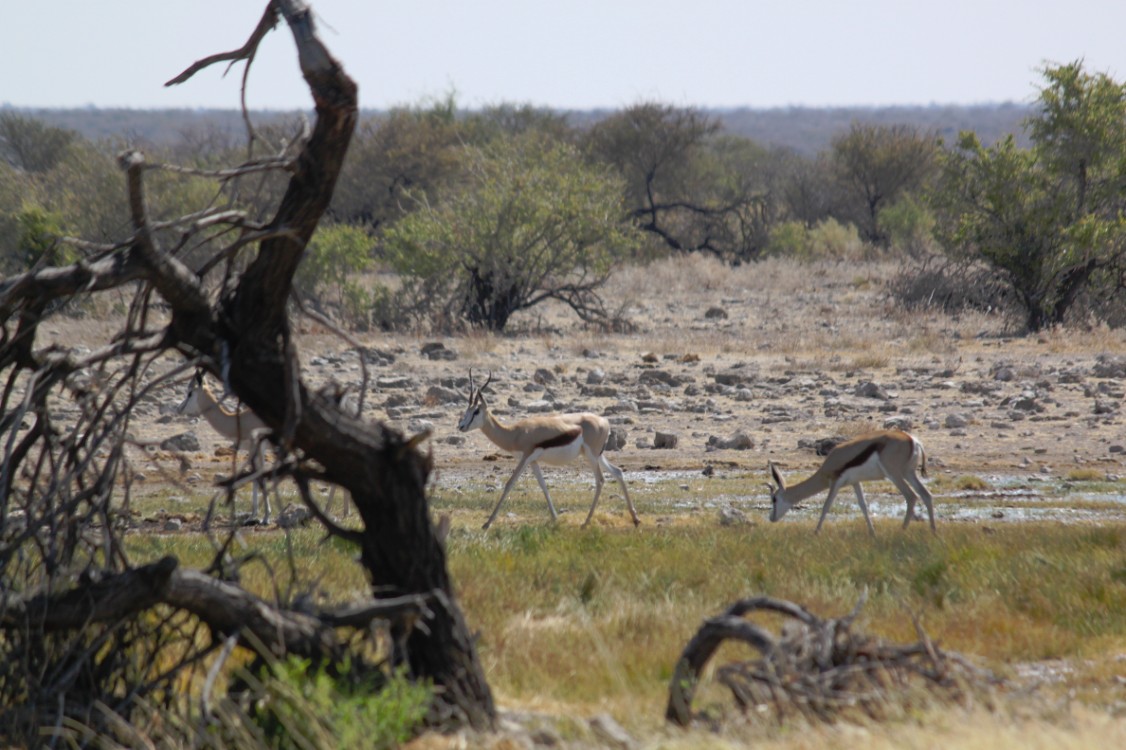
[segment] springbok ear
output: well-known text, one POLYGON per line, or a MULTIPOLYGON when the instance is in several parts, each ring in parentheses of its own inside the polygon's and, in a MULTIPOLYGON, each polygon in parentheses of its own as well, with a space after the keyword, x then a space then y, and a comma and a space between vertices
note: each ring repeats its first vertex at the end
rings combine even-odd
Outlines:
POLYGON ((769 470, 776 484, 779 489, 784 488, 784 481, 773 462, 768 462, 769 470))

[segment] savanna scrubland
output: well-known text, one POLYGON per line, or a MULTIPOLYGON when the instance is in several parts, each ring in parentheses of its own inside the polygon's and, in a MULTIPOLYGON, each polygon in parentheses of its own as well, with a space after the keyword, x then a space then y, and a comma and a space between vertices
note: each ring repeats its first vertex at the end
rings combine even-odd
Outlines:
MULTIPOLYGON (((299 2, 271 3, 244 56, 279 17, 290 24, 317 107, 315 127, 292 138, 293 122, 244 134, 192 128, 170 146, 91 140, 16 113, 0 115, 0 222, 3 403, 0 538, 3 727, 12 744, 212 746, 741 746, 1118 746, 1123 738, 1126 578, 1122 409, 1126 363, 1122 299, 1123 230, 1118 192, 1126 144, 1124 87, 1075 63, 1050 67, 1023 139, 961 134, 952 140, 913 125, 854 122, 815 156, 735 138, 704 112, 647 102, 578 126, 559 113, 509 106, 463 114, 452 97, 361 121, 353 82, 332 62, 299 2), (754 595, 789 600, 826 619, 857 610, 853 628, 892 643, 937 643, 982 672, 959 701, 878 675, 879 698, 839 696, 828 714, 774 713, 777 702, 734 702, 715 663, 702 671, 689 728, 668 725, 663 712, 682 648, 704 619, 754 595), (592 527, 580 530, 594 483, 578 466, 545 471, 562 518, 551 524, 537 483, 525 476, 488 532, 480 530, 515 462, 476 432, 457 432, 471 372, 492 374, 488 400, 501 419, 584 409, 605 415, 613 425, 611 460, 622 468, 643 522, 634 529, 615 484, 607 484, 592 527), (823 444, 881 428, 907 429, 925 444, 939 528, 899 527, 904 502, 886 482, 867 489, 877 533, 869 538, 851 497, 841 497, 815 537, 816 498, 770 525, 767 463, 796 480, 818 467, 823 444), (197 369, 272 429, 269 463, 259 468, 177 407, 197 369), (244 524, 251 474, 264 479, 277 507, 276 523, 244 524)), ((745 660, 749 652, 727 643, 713 661, 745 660)))
MULTIPOLYGON (((482 659, 504 719, 499 735, 428 736, 420 746, 503 746, 514 741, 613 746, 589 721, 608 714, 641 746, 848 746, 862 738, 879 746, 1082 746, 1121 739, 1124 659, 1122 551, 1126 538, 1126 473, 1120 404, 1126 334, 1100 325, 1015 337, 1001 314, 901 310, 889 297, 903 266, 899 262, 771 260, 735 268, 698 255, 619 270, 608 287, 638 328, 621 334, 592 331, 552 305, 517 321, 528 333, 442 336, 356 334, 359 351, 312 320, 299 324, 303 370, 313 386, 329 381, 356 388, 362 380, 361 351, 370 361, 365 417, 387 421, 411 435, 426 430, 435 468, 429 487, 432 514, 450 518, 446 542, 455 589, 478 636, 482 659), (845 615, 867 591, 857 628, 895 643, 915 642, 914 616, 933 640, 1007 680, 990 705, 965 708, 925 702, 882 723, 861 716, 831 724, 744 718, 721 688, 705 681, 697 699, 719 723, 684 731, 663 724, 674 661, 698 625, 740 598, 763 595, 794 601, 824 617, 845 615), (586 467, 544 468, 561 520, 552 525, 540 490, 529 472, 517 484, 491 530, 479 530, 516 462, 477 433, 458 433, 470 371, 494 374, 489 403, 503 421, 547 411, 591 410, 608 415, 624 442, 608 456, 623 469, 643 525, 633 528, 616 484, 608 481, 591 529, 580 529, 594 486, 586 467), (815 442, 891 425, 907 428, 925 444, 938 525, 936 538, 919 522, 902 531, 903 498, 885 481, 866 489, 878 536, 869 540, 851 492, 839 497, 820 536, 812 533, 821 502, 812 498, 777 524, 769 524, 768 460, 796 481, 820 464, 815 442), (675 447, 653 447, 657 432, 676 436, 675 447)), ((202 564, 211 551, 201 525, 216 502, 213 534, 249 509, 249 489, 243 487, 233 508, 210 485, 237 469, 228 445, 203 422, 174 414, 187 385, 161 389, 135 407, 135 430, 152 446, 189 432, 199 443, 192 451, 151 450, 134 458, 144 481, 133 486, 131 543, 148 558, 170 553, 202 564)), ((243 552, 297 563, 281 584, 334 600, 365 589, 361 570, 348 563, 348 547, 324 543, 315 528, 284 529, 272 524, 237 532, 243 552)), ((52 343, 78 347, 105 321, 79 320, 46 328, 52 343)), ((281 484, 275 496, 276 513, 302 504, 297 493, 281 484)), ((251 587, 268 585, 261 571, 246 572, 251 587)), ((726 646, 715 660, 749 658, 726 646)), ((339 497, 329 511, 348 526, 339 497)))

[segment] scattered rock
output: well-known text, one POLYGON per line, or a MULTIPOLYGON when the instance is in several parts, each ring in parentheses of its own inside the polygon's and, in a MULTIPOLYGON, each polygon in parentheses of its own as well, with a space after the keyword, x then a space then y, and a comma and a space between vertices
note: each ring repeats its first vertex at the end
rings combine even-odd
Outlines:
POLYGON ((410 389, 415 386, 415 379, 408 376, 387 376, 376 379, 376 387, 385 390, 410 389))
POLYGON ((459 359, 456 351, 448 348, 441 342, 431 342, 424 344, 421 348, 421 354, 430 360, 434 361, 439 360, 451 361, 459 359))
POLYGON ((708 438, 705 449, 709 451, 730 449, 731 450, 748 450, 754 448, 755 444, 753 438, 745 432, 740 430, 734 433, 731 437, 723 438, 713 435, 708 438))
POLYGON ((289 504, 278 517, 277 524, 280 528, 294 528, 308 524, 311 518, 310 510, 303 505, 289 504))
POLYGON ((658 383, 674 387, 682 385, 688 381, 680 378, 665 370, 655 369, 642 371, 637 381, 642 384, 653 384, 658 383))
POLYGON ((653 449, 675 449, 679 441, 678 435, 674 433, 668 433, 657 431, 654 436, 653 449))
POLYGON ((603 383, 606 377, 605 372, 599 368, 593 368, 587 373, 586 382, 587 385, 599 385, 603 383))
POLYGON ((389 396, 384 402, 383 407, 389 409, 404 406, 413 402, 413 398, 410 394, 402 393, 397 393, 389 396))
POLYGON ((1114 414, 1120 406, 1117 402, 1107 399, 1096 397, 1094 400, 1093 413, 1097 415, 1103 415, 1114 414))
POLYGON ((620 427, 612 427, 605 446, 604 450, 609 451, 618 451, 625 447, 628 436, 627 431, 620 427))
POLYGON ((887 400, 891 397, 884 388, 873 382, 865 381, 858 384, 854 390, 853 394, 860 397, 887 400))
POLYGON ((913 426, 913 422, 910 417, 901 415, 900 416, 890 417, 884 420, 882 424, 884 429, 909 431, 913 426))
POLYGON ((721 526, 725 526, 744 525, 748 523, 746 515, 742 510, 729 506, 725 506, 720 510, 719 517, 719 522, 721 526))
POLYGON ((1012 408, 1022 411, 1039 413, 1044 411, 1044 407, 1033 397, 1024 397, 1013 400, 1011 403, 1012 408))
POLYGON ((846 438, 843 436, 835 436, 827 438, 822 438, 814 441, 813 448, 818 456, 826 456, 839 444, 845 442, 846 438))
POLYGON ((373 364, 379 366, 387 366, 393 364, 396 360, 395 354, 373 347, 362 347, 359 351, 363 361, 367 364, 373 364))
POLYGON ((168 532, 179 532, 183 526, 183 521, 179 518, 173 517, 165 520, 162 526, 163 531, 168 532))
POLYGON ((753 381, 754 375, 753 371, 743 370, 732 370, 716 373, 713 376, 716 383, 721 385, 732 386, 747 384, 753 381))
POLYGON ((945 416, 944 425, 946 428, 955 429, 966 427, 968 424, 968 420, 964 415, 957 413, 952 413, 945 416))
POLYGON ((550 369, 541 367, 536 369, 533 375, 533 381, 538 384, 546 385, 555 383, 557 379, 555 374, 550 369))
POLYGON ((461 393, 454 390, 440 386, 432 386, 427 389, 425 399, 426 403, 434 404, 449 403, 461 403, 465 400, 461 393))
POLYGON ((728 314, 724 308, 716 306, 712 306, 707 309, 704 315, 705 319, 713 320, 717 319, 724 320, 728 318, 728 314))
POLYGON ((1104 378, 1115 378, 1119 379, 1126 378, 1126 359, 1116 358, 1109 358, 1104 355, 1100 355, 1097 360, 1092 369, 1092 373, 1095 377, 1104 378))
POLYGON ((995 369, 993 376, 995 380, 1002 382, 1010 382, 1016 379, 1017 376, 1016 371, 1012 366, 1002 366, 995 369))
POLYGON ((164 450, 189 451, 199 451, 201 447, 200 443, 195 433, 190 431, 167 438, 160 443, 160 447, 164 450))

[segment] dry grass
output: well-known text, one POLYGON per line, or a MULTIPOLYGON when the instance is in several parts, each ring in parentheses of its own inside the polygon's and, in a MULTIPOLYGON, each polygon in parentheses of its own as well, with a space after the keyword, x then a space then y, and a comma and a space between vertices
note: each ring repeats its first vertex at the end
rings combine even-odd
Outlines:
MULTIPOLYGON (((682 369, 703 387, 710 371, 745 364, 763 375, 811 378, 814 388, 788 395, 784 405, 801 412, 793 421, 765 423, 765 398, 746 405, 717 398, 730 421, 714 421, 715 413, 632 413, 624 418, 630 437, 619 457, 645 525, 633 530, 615 486, 608 484, 592 530, 578 531, 593 492, 589 474, 559 469, 545 471, 557 505, 568 510, 552 528, 540 489, 529 475, 518 483, 490 534, 478 531, 515 463, 497 453, 481 434, 450 442, 461 407, 419 403, 418 413, 435 424, 433 508, 454 518, 448 552, 457 592, 479 641, 486 672, 503 708, 538 717, 572 747, 605 745, 587 726, 588 717, 608 711, 647 747, 1036 747, 1116 747, 1122 744, 1122 656, 1126 651, 1121 612, 1126 610, 1126 527, 1121 523, 1009 523, 1010 508, 1065 512, 1121 504, 1122 486, 1104 481, 1107 473, 1121 474, 1121 460, 1107 454, 1107 442, 1121 440, 1120 426, 1061 417, 1066 408, 1088 416, 1089 405, 1059 407, 1051 421, 1024 420, 1008 431, 993 427, 998 411, 976 412, 983 395, 959 391, 961 382, 992 383, 991 365, 1004 360, 1044 372, 1126 350, 1123 332, 1097 327, 1008 340, 1003 321, 976 313, 951 317, 892 309, 882 290, 895 264, 822 262, 805 265, 775 259, 734 269, 695 255, 617 272, 606 289, 613 300, 627 302, 637 335, 608 335, 581 326, 561 307, 537 311, 544 325, 523 337, 476 333, 446 343, 460 354, 456 363, 416 361, 421 339, 412 335, 369 336, 372 346, 403 351, 395 365, 375 372, 434 378, 493 368, 498 406, 514 418, 540 393, 523 390, 538 366, 560 373, 559 404, 599 410, 614 400, 585 403, 578 386, 589 368, 635 381, 641 353, 653 352, 670 371, 683 354, 700 355, 698 366, 682 369), (1041 691, 1058 710, 1023 713, 1013 704, 1000 714, 925 712, 900 723, 808 727, 799 723, 765 727, 726 717, 719 733, 670 731, 661 720, 674 658, 700 622, 740 597, 761 593, 790 599, 824 615, 847 612, 865 587, 871 597, 862 619, 866 630, 901 643, 915 639, 910 614, 919 613, 930 636, 1013 677, 1024 663, 1060 660, 1073 670, 1041 691), (795 477, 816 465, 817 457, 796 447, 800 438, 855 434, 878 426, 884 415, 874 410, 826 414, 816 393, 824 381, 843 394, 863 376, 893 388, 910 380, 900 371, 918 367, 934 373, 913 391, 902 384, 898 404, 908 403, 927 449, 940 517, 937 540, 919 524, 900 532, 903 500, 887 487, 869 494, 895 511, 876 520, 878 538, 870 542, 854 503, 839 502, 821 536, 812 537, 817 502, 774 526, 766 523, 765 463, 779 460, 795 477), (752 451, 704 453, 707 436, 746 428, 758 443, 752 451), (994 502, 952 493, 1001 492, 1011 476, 1035 474, 1032 496, 994 502), (642 451, 634 441, 666 427, 681 431, 681 451, 642 451), (719 508, 744 510, 748 524, 720 528, 719 508), (940 425, 952 410, 971 418, 959 436, 940 425), (952 522, 953 506, 982 511, 975 520, 952 522), (704 316, 711 306, 724 308, 727 318, 704 316), (719 470, 708 480, 699 472, 713 462, 719 470), (994 521, 990 507, 1003 507, 1007 519, 994 521), (1050 462, 1052 475, 1035 473, 1050 462)), ((307 530, 294 535, 297 565, 291 574, 279 531, 245 533, 251 549, 263 545, 286 581, 294 574, 338 599, 366 589, 351 554, 307 530)), ((135 542, 138 560, 170 552, 208 561, 211 547, 185 535, 135 542)), ((302 355, 343 349, 341 342, 320 334, 303 337, 302 355)), ((207 449, 193 460, 203 486, 219 468, 207 449)), ((468 744, 512 748, 518 741, 504 736, 472 739, 468 744)), ((188 496, 176 507, 198 512, 206 501, 188 496)), ((659 396, 687 402, 681 388, 659 396)), ((375 416, 387 393, 372 393, 375 416)), ((265 577, 250 571, 252 585, 265 588, 265 577)), ((1052 398, 1067 398, 1070 389, 1057 385, 1052 398)), ((306 369, 316 377, 341 371, 306 369)))

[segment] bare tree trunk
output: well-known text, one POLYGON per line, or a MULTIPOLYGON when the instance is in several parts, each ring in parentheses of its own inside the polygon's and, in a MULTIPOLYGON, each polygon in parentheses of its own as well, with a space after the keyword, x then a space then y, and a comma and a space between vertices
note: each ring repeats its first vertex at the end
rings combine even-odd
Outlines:
MULTIPOLYGON (((242 49, 201 60, 170 83, 181 83, 212 63, 253 58, 258 43, 282 16, 293 33, 301 69, 315 102, 316 122, 290 169, 292 173, 277 212, 265 228, 229 222, 260 237, 257 254, 241 276, 233 276, 218 304, 212 304, 197 275, 159 245, 146 205, 143 178, 147 167, 141 154, 129 151, 120 161, 126 172, 134 233, 128 247, 99 248, 96 256, 66 268, 45 268, 0 281, 0 371, 15 366, 0 399, 6 407, 21 369, 31 373, 23 408, 0 413, 0 436, 9 433, 0 485, 7 493, 22 461, 37 461, 23 490, 27 508, 48 507, 36 493, 59 493, 59 469, 46 461, 77 464, 63 481, 84 482, 83 472, 100 471, 93 486, 77 488, 75 503, 101 498, 96 520, 109 534, 103 547, 113 550, 111 506, 119 457, 96 465, 75 447, 59 446, 46 396, 69 376, 92 364, 176 348, 217 375, 273 429, 283 466, 303 488, 313 473, 305 459, 313 459, 324 468, 316 477, 348 489, 365 526, 361 532, 346 532, 318 514, 329 530, 357 541, 375 596, 423 596, 431 613, 424 628, 393 626, 393 661, 406 666, 410 676, 435 685, 435 718, 489 728, 495 720, 495 705, 449 579, 444 550, 431 523, 425 488, 431 464, 413 439, 346 413, 332 397, 309 391, 301 380, 287 312, 293 278, 307 244, 329 204, 357 121, 357 87, 317 37, 310 10, 299 0, 272 0, 252 37, 242 49), (167 329, 154 332, 131 320, 120 339, 81 360, 33 350, 37 327, 49 301, 143 281, 163 297, 172 313, 167 329), (35 413, 34 427, 17 441, 23 413, 35 413), (8 327, 13 315, 19 324, 13 333, 8 327), (43 473, 53 478, 39 485, 43 473)), ((120 456, 124 422, 106 417, 99 433, 92 428, 70 438, 91 455, 118 435, 113 456, 120 456)), ((45 522, 28 520, 28 536, 53 519, 65 519, 67 533, 80 534, 83 520, 61 508, 45 522)), ((45 556, 44 568, 53 574, 71 562, 65 555, 45 556)), ((51 528, 49 553, 75 545, 51 528)), ((241 238, 215 257, 221 259, 241 247, 241 238)), ((155 573, 165 574, 172 568, 157 566, 155 573)), ((137 299, 148 300, 147 286, 137 299)), ((8 507, 0 496, 0 512, 8 507)))
POLYGON ((223 301, 218 336, 202 335, 192 344, 209 344, 215 361, 221 361, 220 346, 228 344, 230 361, 229 381, 234 392, 280 435, 283 445, 291 445, 325 466, 325 478, 348 489, 363 521, 362 561, 379 596, 441 592, 427 629, 412 629, 394 658, 407 664, 413 677, 432 680, 445 697, 475 727, 491 726, 496 711, 473 642, 454 596, 447 571, 444 550, 435 536, 425 492, 430 460, 399 434, 383 425, 372 425, 345 414, 331 399, 314 397, 299 383, 286 310, 294 274, 307 243, 330 202, 357 119, 356 86, 316 37, 309 12, 296 2, 278 2, 296 40, 303 73, 315 100, 317 121, 271 226, 287 228, 287 234, 266 240, 231 296, 223 301))

